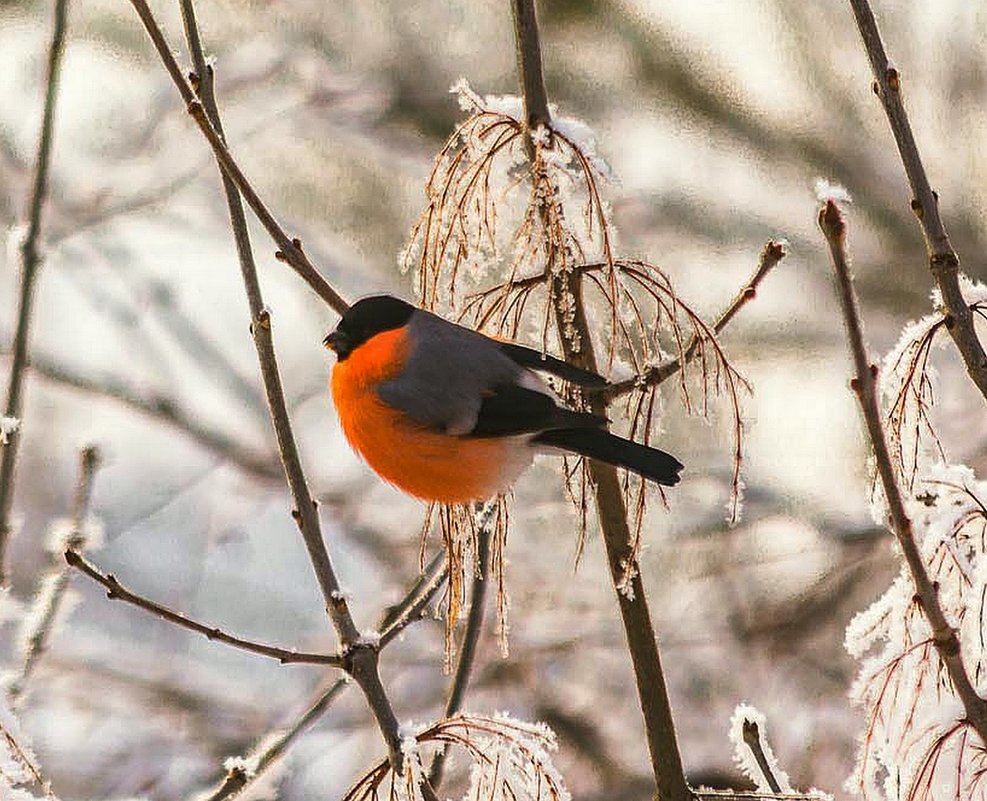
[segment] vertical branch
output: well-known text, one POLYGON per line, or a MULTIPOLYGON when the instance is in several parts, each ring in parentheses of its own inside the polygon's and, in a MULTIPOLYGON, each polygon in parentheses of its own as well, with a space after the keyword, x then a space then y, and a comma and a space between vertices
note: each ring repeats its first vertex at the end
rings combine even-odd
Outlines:
MULTIPOLYGON (((12 361, 4 415, 16 419, 21 417, 23 382, 28 362, 28 344, 36 279, 41 260, 39 243, 44 201, 47 194, 50 159, 54 130, 54 116, 67 21, 67 0, 55 0, 53 31, 48 53, 43 114, 38 143, 33 186, 29 204, 27 230, 20 246, 21 262, 21 283, 12 361)), ((6 581, 4 571, 6 547, 11 535, 11 516, 14 488, 14 474, 21 434, 19 429, 9 433, 9 439, 0 456, 0 586, 6 581)))
MULTIPOLYGON (((293 516, 299 527, 323 595, 328 613, 337 632, 344 655, 344 667, 361 688, 388 747, 390 762, 397 772, 403 772, 403 762, 397 720, 379 677, 377 644, 362 637, 350 613, 345 596, 341 589, 323 539, 318 511, 307 484, 288 413, 272 338, 272 315, 264 306, 237 182, 226 167, 220 153, 227 153, 214 94, 212 70, 205 60, 197 27, 192 0, 179 0, 188 43, 196 73, 201 108, 206 116, 205 127, 219 138, 220 148, 216 150, 251 316, 251 331, 257 353, 271 417, 287 481, 294 504, 293 516)), ((134 0, 134 4, 166 64, 173 62, 160 30, 143 0, 134 0)), ((176 71, 169 64, 169 71, 174 75, 176 71)))
POLYGON ((943 303, 947 309, 946 326, 965 363, 970 377, 987 400, 987 356, 975 330, 973 314, 962 294, 959 281, 959 258, 951 244, 940 215, 937 195, 931 187, 915 140, 902 98, 900 73, 890 62, 868 0, 849 0, 869 59, 874 77, 874 89, 887 115, 913 195, 912 206, 923 231, 930 268, 941 292, 943 303))
POLYGON ((547 93, 544 82, 539 33, 534 0, 512 0, 518 70, 525 110, 526 124, 529 130, 535 130, 539 126, 550 122, 547 93))
POLYGON ((896 478, 881 418, 877 381, 877 366, 869 362, 863 340, 862 326, 856 297, 852 283, 846 245, 846 223, 837 205, 830 199, 820 212, 819 223, 828 242, 836 275, 840 300, 856 374, 851 383, 863 413, 887 503, 892 527, 915 585, 918 603, 932 630, 934 644, 965 710, 966 718, 987 744, 987 706, 977 694, 965 667, 957 634, 946 618, 939 600, 937 586, 931 581, 921 556, 896 478))
MULTIPOLYGON (((659 801, 688 801, 691 796, 684 774, 655 633, 642 581, 638 571, 619 478, 615 467, 594 460, 589 463, 590 475, 596 487, 596 506, 636 679, 659 801)), ((549 247, 546 275, 551 275, 555 319, 566 360, 593 372, 597 370, 590 329, 583 302, 579 271, 555 269, 552 261, 560 257, 555 247, 549 247), (564 298, 572 299, 568 309, 563 308, 564 298)), ((528 126, 550 123, 547 96, 542 75, 540 47, 533 0, 513 0, 519 70, 528 126)), ((589 399, 589 410, 605 417, 606 402, 598 395, 589 399)), ((547 206, 543 204, 542 223, 547 232, 547 206)))

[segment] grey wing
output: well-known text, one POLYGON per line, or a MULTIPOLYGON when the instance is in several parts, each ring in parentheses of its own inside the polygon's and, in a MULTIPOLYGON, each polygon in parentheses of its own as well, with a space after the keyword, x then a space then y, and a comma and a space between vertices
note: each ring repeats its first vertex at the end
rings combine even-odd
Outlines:
POLYGON ((412 346, 404 369, 399 376, 378 386, 378 394, 386 404, 403 412, 412 420, 428 429, 454 435, 466 435, 475 428, 484 397, 495 387, 518 382, 524 371, 501 350, 498 343, 481 334, 449 322, 435 315, 420 310, 415 312, 408 324, 412 346))

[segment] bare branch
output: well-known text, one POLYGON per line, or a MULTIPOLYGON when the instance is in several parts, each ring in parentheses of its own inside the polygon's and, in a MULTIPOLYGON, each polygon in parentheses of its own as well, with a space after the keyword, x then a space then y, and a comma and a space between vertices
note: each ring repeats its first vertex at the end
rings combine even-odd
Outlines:
MULTIPOLYGON (((253 754, 254 770, 251 776, 239 768, 232 768, 215 789, 208 795, 195 794, 196 801, 222 801, 238 794, 265 770, 285 753, 292 743, 311 725, 320 718, 334 701, 351 683, 345 679, 339 679, 318 695, 297 720, 273 739, 263 738, 263 749, 253 754)), ((410 624, 421 619, 421 612, 432 600, 447 577, 445 554, 439 551, 401 601, 384 612, 377 627, 382 632, 379 645, 381 650, 410 624)))
POLYGON ((939 211, 938 196, 930 186, 902 99, 900 72, 890 62, 868 0, 849 0, 874 74, 873 87, 887 115, 913 195, 912 206, 923 232, 930 268, 941 292, 944 305, 949 313, 947 328, 966 365, 969 375, 987 401, 987 355, 976 333, 973 314, 963 297, 959 281, 959 258, 951 244, 939 211))
POLYGON ((742 731, 744 742, 752 753, 768 785, 773 793, 781 793, 781 787, 771 768, 762 744, 758 725, 754 720, 744 719, 742 731))
MULTIPOLYGON (((481 513, 482 518, 476 541, 476 563, 471 587, 470 606, 462 639, 459 656, 443 717, 450 718, 460 711, 474 663, 478 644, 483 625, 487 590, 490 583, 491 573, 491 541, 493 537, 497 500, 488 502, 481 513)), ((437 791, 442 782, 446 756, 446 751, 441 751, 435 757, 429 770, 428 781, 437 791)))
MULTIPOLYGON (((27 231, 20 245, 21 263, 21 278, 16 331, 13 346, 13 355, 4 414, 8 417, 21 418, 23 382, 28 359, 28 344, 36 277, 42 260, 39 242, 42 223, 42 211, 47 193, 49 168, 54 131, 54 116, 67 20, 67 0, 55 0, 53 30, 48 52, 44 105, 38 143, 34 178, 28 212, 27 231)), ((14 488, 14 472, 21 435, 19 431, 13 431, 0 456, 0 586, 5 582, 4 570, 6 546, 11 534, 11 516, 14 488)))
POLYGON ((930 579, 914 537, 911 521, 905 510, 881 419, 877 385, 877 367, 869 362, 863 340, 862 326, 850 272, 846 244, 846 222, 836 203, 830 199, 820 211, 819 223, 828 242, 836 275, 843 315, 856 372, 850 386, 856 394, 863 413, 889 510, 891 524, 915 585, 920 607, 932 630, 934 644, 964 707, 966 716, 983 741, 987 743, 987 706, 974 689, 963 661, 957 633, 946 619, 939 600, 937 588, 930 579))
POLYGON ((193 796, 196 801, 224 801, 241 793, 258 777, 284 754, 293 742, 316 721, 320 718, 334 701, 351 684, 347 679, 341 678, 332 683, 329 688, 322 692, 298 719, 265 747, 256 757, 252 771, 249 775, 241 766, 232 768, 213 791, 207 795, 197 793, 193 796))
MULTIPOLYGON (((208 141, 223 172, 235 185, 279 248, 276 255, 291 266, 302 279, 332 308, 341 316, 349 306, 308 259, 303 251, 299 240, 289 237, 275 219, 240 169, 230 153, 221 134, 210 121, 207 111, 193 89, 185 78, 152 13, 145 0, 131 0, 134 7, 175 85, 194 120, 208 141)), ((201 81, 205 76, 200 74, 196 77, 201 81)))
POLYGON ((199 622, 136 593, 123 586, 112 574, 104 573, 70 546, 64 553, 65 559, 69 566, 81 572, 106 588, 109 600, 120 600, 142 609, 178 626, 239 649, 277 660, 284 664, 314 664, 343 667, 346 659, 341 655, 300 652, 252 641, 228 634, 216 627, 199 622))

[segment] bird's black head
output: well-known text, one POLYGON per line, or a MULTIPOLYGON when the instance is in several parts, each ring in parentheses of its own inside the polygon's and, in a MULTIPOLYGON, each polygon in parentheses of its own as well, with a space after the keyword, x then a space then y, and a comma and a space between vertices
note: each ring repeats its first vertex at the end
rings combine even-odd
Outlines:
POLYGON ((377 334, 405 326, 416 308, 401 299, 386 295, 379 295, 361 299, 351 307, 341 319, 336 329, 324 339, 323 344, 336 353, 339 361, 345 360, 354 350, 377 334))

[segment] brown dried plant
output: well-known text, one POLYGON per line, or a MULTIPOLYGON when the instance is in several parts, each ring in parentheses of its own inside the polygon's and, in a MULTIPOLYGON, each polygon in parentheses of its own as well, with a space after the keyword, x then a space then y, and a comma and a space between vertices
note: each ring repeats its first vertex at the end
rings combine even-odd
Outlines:
MULTIPOLYGON (((554 297, 563 283, 552 279, 578 272, 595 333, 594 350, 605 355, 606 372, 629 371, 632 376, 605 389, 611 404, 621 400, 624 434, 648 445, 660 430, 661 397, 657 385, 677 372, 680 401, 688 412, 710 413, 710 396, 724 394, 733 419, 734 455, 730 518, 736 520, 740 507, 740 463, 743 435, 741 395, 750 386, 728 361, 711 327, 678 296, 666 272, 645 260, 617 258, 610 210, 600 189, 609 177, 607 165, 595 154, 593 138, 583 124, 553 115, 553 123, 526 135, 520 98, 478 96, 462 81, 454 87, 468 115, 440 149, 425 187, 426 203, 400 259, 403 267, 416 273, 420 301, 426 308, 448 312, 491 335, 530 342, 545 352, 561 352, 554 308, 573 309, 575 298, 554 297), (702 401, 693 400, 696 385, 702 401)), ((565 486, 579 520, 578 560, 587 527, 589 478, 584 458, 564 461, 565 486)), ((639 546, 647 498, 645 483, 636 476, 624 475, 624 493, 633 517, 634 554, 639 546)), ((583 390, 559 381, 554 388, 568 404, 584 408, 583 390)), ((572 326, 563 326, 562 335, 576 344, 577 334, 572 326)))
POLYGON ((507 616, 508 598, 504 581, 505 553, 508 529, 508 505, 506 496, 500 496, 484 504, 478 504, 474 507, 464 504, 449 505, 432 503, 427 506, 421 534, 419 558, 421 570, 425 567, 428 536, 436 519, 446 555, 448 579, 446 590, 445 669, 450 670, 455 650, 454 633, 462 611, 466 593, 465 579, 469 568, 475 572, 479 570, 477 539, 482 530, 487 529, 491 536, 491 573, 497 585, 497 628, 502 651, 507 653, 507 616))
POLYGON ((527 723, 502 715, 491 717, 461 714, 428 726, 404 737, 405 769, 402 774, 395 774, 388 760, 382 760, 358 779, 344 797, 342 801, 418 801, 426 798, 422 785, 427 781, 426 766, 431 755, 444 749, 456 748, 464 752, 470 763, 470 786, 463 798, 487 801, 568 801, 570 796, 559 773, 551 761, 550 752, 557 748, 554 734, 544 725, 527 723))

